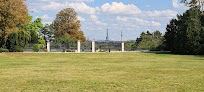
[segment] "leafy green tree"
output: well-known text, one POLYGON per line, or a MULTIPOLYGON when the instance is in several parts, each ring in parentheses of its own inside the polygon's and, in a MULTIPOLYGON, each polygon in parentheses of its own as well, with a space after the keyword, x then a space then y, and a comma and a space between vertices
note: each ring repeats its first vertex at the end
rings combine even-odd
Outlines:
POLYGON ((148 34, 147 34, 143 36, 142 35, 142 40, 139 44, 138 48, 143 49, 151 49, 156 48, 156 43, 154 42, 156 42, 153 37, 154 36, 152 36, 148 34))
POLYGON ((26 0, 1 0, 0 3, 0 47, 4 46, 6 42, 7 38, 9 34, 15 31, 18 31, 19 29, 18 27, 22 26, 26 23, 28 23, 28 10, 26 4, 25 5, 26 0))
POLYGON ((77 14, 73 8, 67 8, 62 10, 56 15, 56 19, 54 21, 54 27, 55 31, 54 33, 56 37, 60 37, 64 35, 65 35, 73 39, 84 41, 86 40, 83 33, 80 28, 81 27, 80 20, 77 19, 77 14))
POLYGON ((10 52, 23 52, 24 48, 26 48, 28 46, 28 42, 29 42, 31 37, 30 36, 26 31, 20 30, 21 31, 16 31, 11 33, 11 34, 8 35, 8 39, 6 43, 7 50, 8 48, 10 52))
POLYGON ((200 44, 201 36, 201 30, 202 28, 200 18, 201 20, 201 13, 199 8, 195 7, 194 7, 192 8, 191 8, 184 13, 182 14, 184 15, 178 15, 178 20, 175 19, 171 20, 170 24, 167 25, 167 31, 164 36, 166 41, 167 46, 173 53, 184 54, 199 54, 201 49, 201 42, 200 44))
POLYGON ((53 24, 48 25, 50 24, 46 24, 44 27, 39 30, 40 37, 41 35, 47 44, 47 42, 51 42, 54 38, 54 33, 53 35, 54 29, 53 28, 53 24))
POLYGON ((150 33, 148 30, 147 33, 142 32, 139 39, 138 37, 136 41, 137 45, 137 48, 142 49, 147 49, 151 50, 155 49, 160 45, 162 44, 162 32, 161 34, 158 30, 154 31, 156 32, 150 33))
POLYGON ((43 25, 42 22, 41 24, 42 20, 41 18, 37 18, 36 20, 32 22, 32 18, 31 16, 30 23, 26 24, 22 29, 26 30, 31 36, 31 40, 30 43, 38 43, 45 44, 45 41, 42 36, 41 38, 38 33, 38 32, 42 27, 43 29, 43 25))
POLYGON ((132 41, 128 41, 126 42, 125 43, 125 48, 130 48, 128 49, 135 48, 136 48, 135 43, 132 41))
POLYGON ((39 47, 36 43, 33 47, 30 48, 35 52, 39 52, 40 50, 40 45, 39 47))
POLYGON ((166 30, 168 31, 166 31, 164 36, 165 40, 164 44, 166 45, 167 49, 168 50, 173 51, 171 52, 177 51, 177 47, 176 46, 178 43, 178 39, 176 38, 178 38, 176 34, 178 30, 178 26, 179 22, 175 19, 172 19, 169 24, 168 23, 166 30))
POLYGON ((200 40, 200 44, 201 48, 200 46, 201 50, 200 48, 200 54, 204 54, 204 15, 201 15, 201 26, 202 26, 201 30, 200 34, 201 33, 200 35, 201 39, 200 40))
POLYGON ((76 40, 64 35, 65 36, 55 38, 54 41, 54 43, 67 44, 72 43, 76 43, 78 41, 76 40))
POLYGON ((136 39, 136 46, 140 45, 139 44, 142 40, 143 36, 147 35, 143 32, 140 34, 140 37, 136 39))

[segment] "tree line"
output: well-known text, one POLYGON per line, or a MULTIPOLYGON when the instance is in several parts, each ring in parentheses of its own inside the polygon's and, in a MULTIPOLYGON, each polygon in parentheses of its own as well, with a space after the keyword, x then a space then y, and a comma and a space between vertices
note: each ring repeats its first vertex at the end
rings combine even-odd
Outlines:
MULTIPOLYGON (((42 19, 40 18, 35 19, 37 20, 32 21, 33 17, 29 15, 29 11, 25 3, 27 1, 25 0, 4 0, 0 2, 0 48, 3 49, 7 49, 12 52, 23 52, 23 49, 27 47, 29 43, 40 44, 44 44, 51 41, 58 43, 59 42, 72 42, 78 40, 84 41, 86 40, 84 36, 83 31, 79 28, 81 27, 80 20, 78 20, 77 16, 77 12, 72 8, 67 8, 62 10, 56 15, 56 19, 54 20, 52 24, 48 24, 44 25, 42 23, 42 19)), ((40 47, 45 47, 44 45, 40 47)))
POLYGON ((194 54, 192 55, 204 54, 204 14, 203 9, 204 1, 202 0, 190 0, 192 1, 184 0, 181 1, 181 2, 186 4, 185 5, 191 8, 187 10, 182 14, 181 15, 177 15, 177 18, 170 20, 170 22, 171 23, 167 24, 166 31, 163 37, 160 37, 162 35, 159 35, 159 36, 160 40, 156 40, 154 40, 154 36, 152 36, 152 34, 148 32, 146 34, 144 33, 141 34, 140 38, 137 38, 136 43, 137 41, 138 48, 153 49, 158 48, 158 50, 165 50, 170 51, 175 54, 194 54), (155 41, 157 42, 157 45, 153 45, 155 44, 155 41))
POLYGON ((166 29, 167 31, 164 36, 165 38, 165 42, 167 49, 171 51, 172 53, 181 54, 204 54, 204 16, 203 12, 201 8, 201 2, 198 0, 193 0, 188 3, 190 8, 181 15, 177 15, 177 19, 172 19, 169 24, 168 24, 166 29))

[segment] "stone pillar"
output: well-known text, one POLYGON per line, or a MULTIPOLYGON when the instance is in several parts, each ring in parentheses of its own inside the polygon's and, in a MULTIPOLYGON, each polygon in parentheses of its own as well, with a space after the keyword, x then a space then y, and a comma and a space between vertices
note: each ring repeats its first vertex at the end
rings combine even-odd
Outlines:
POLYGON ((47 42, 47 51, 50 52, 50 42, 47 42))
POLYGON ((78 48, 77 46, 77 52, 80 53, 80 40, 78 40, 77 44, 78 48))
POLYGON ((92 51, 94 54, 95 50, 95 42, 96 41, 92 40, 92 51))
POLYGON ((122 52, 124 52, 124 42, 122 42, 122 52))

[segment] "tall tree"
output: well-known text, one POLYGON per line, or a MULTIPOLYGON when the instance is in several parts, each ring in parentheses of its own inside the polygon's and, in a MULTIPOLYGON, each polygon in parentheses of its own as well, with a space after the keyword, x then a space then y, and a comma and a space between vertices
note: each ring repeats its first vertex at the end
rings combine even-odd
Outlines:
POLYGON ((182 14, 184 15, 178 15, 177 18, 178 16, 177 20, 175 19, 171 20, 170 24, 167 25, 167 31, 165 35, 165 39, 166 39, 167 46, 173 53, 184 54, 199 54, 201 49, 201 42, 200 44, 201 36, 201 28, 202 28, 200 18, 201 13, 199 8, 195 7, 194 7, 192 8, 191 8, 184 13, 182 14))
POLYGON ((136 46, 139 46, 139 43, 143 40, 143 36, 146 35, 145 32, 142 32, 140 35, 140 37, 136 39, 136 44, 135 42, 136 46))
POLYGON ((53 24, 47 24, 42 28, 41 28, 39 32, 40 36, 42 36, 46 43, 49 42, 51 42, 53 40, 54 36, 53 31, 54 33, 53 24))
POLYGON ((77 39, 83 41, 85 41, 85 38, 83 33, 80 28, 81 27, 80 22, 77 18, 77 14, 73 8, 67 8, 62 10, 56 15, 56 19, 54 21, 54 25, 55 33, 54 31, 55 37, 59 37, 65 35, 73 39, 77 39))
POLYGON ((167 49, 167 50, 174 51, 175 48, 176 50, 175 44, 179 43, 177 41, 177 36, 176 38, 177 35, 176 34, 178 30, 178 23, 177 19, 172 19, 168 25, 167 26, 166 31, 164 36, 165 40, 164 44, 166 45, 167 49))
POLYGON ((137 43, 137 47, 140 49, 146 49, 155 50, 158 46, 162 44, 162 32, 161 34, 158 30, 154 31, 156 32, 150 33, 148 30, 147 33, 142 32, 140 36, 140 38, 137 38, 136 43, 137 43))
POLYGON ((24 47, 25 49, 28 45, 29 40, 30 42, 30 36, 26 31, 21 30, 13 32, 8 35, 8 39, 6 43, 7 50, 8 48, 10 52, 23 52, 24 51, 24 47))
POLYGON ((204 15, 201 15, 201 25, 202 27, 200 36, 201 36, 200 42, 201 48, 200 53, 203 54, 204 54, 204 15))
POLYGON ((8 36, 11 32, 19 30, 18 28, 19 26, 23 26, 24 24, 28 22, 28 10, 26 4, 25 5, 26 0, 1 0, 0 5, 0 47, 5 44, 5 40, 6 41, 8 36))
POLYGON ((45 42, 42 37, 39 36, 38 31, 40 31, 41 28, 43 28, 42 19, 40 18, 38 18, 34 21, 32 21, 32 16, 29 20, 31 21, 25 25, 22 29, 26 30, 31 36, 31 40, 30 43, 39 43, 44 44, 45 42))

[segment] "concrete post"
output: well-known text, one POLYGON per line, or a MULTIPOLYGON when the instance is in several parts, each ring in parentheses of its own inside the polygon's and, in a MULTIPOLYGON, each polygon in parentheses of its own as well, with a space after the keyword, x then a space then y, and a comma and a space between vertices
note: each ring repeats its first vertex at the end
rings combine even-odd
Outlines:
POLYGON ((50 42, 47 42, 47 51, 50 52, 50 42))
POLYGON ((122 52, 124 52, 124 42, 122 42, 122 52))
POLYGON ((80 40, 78 40, 77 44, 78 48, 77 46, 77 52, 80 53, 80 40))
POLYGON ((94 54, 95 50, 95 42, 96 41, 92 40, 92 51, 94 54))

